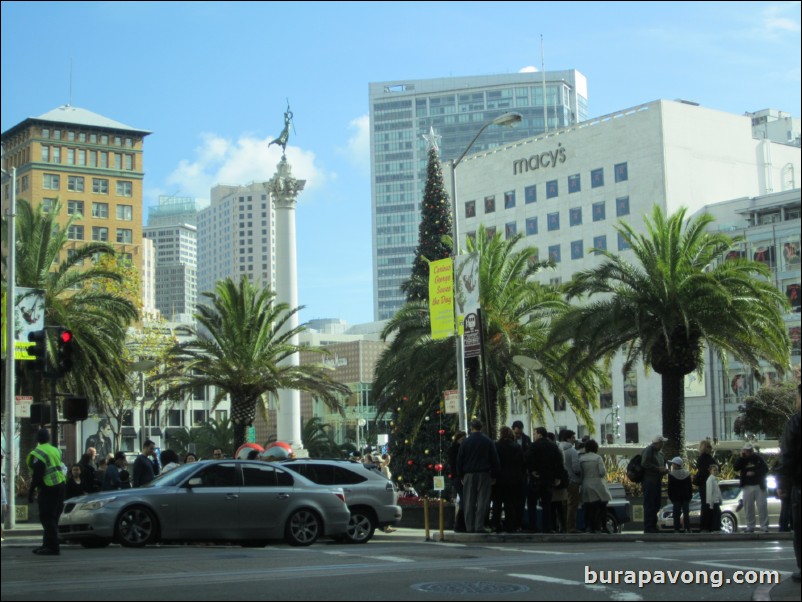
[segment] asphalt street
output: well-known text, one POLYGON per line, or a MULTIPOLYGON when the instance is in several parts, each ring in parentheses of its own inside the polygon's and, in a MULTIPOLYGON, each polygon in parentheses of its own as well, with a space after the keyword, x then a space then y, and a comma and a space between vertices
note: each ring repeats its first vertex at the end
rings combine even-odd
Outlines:
POLYGON ((366 545, 346 545, 321 542, 308 548, 293 548, 279 542, 260 549, 221 545, 163 545, 131 550, 114 545, 98 551, 65 544, 60 557, 39 557, 30 553, 40 542, 36 534, 7 537, 2 548, 2 600, 188 600, 268 599, 275 600, 533 600, 750 600, 761 589, 757 583, 734 583, 739 577, 756 578, 760 575, 748 571, 776 570, 785 581, 795 566, 791 541, 769 538, 695 540, 694 536, 649 541, 611 536, 608 540, 544 541, 475 537, 443 542, 425 541, 421 530, 401 529, 393 534, 379 534, 366 545), (641 583, 646 578, 667 583, 641 583))

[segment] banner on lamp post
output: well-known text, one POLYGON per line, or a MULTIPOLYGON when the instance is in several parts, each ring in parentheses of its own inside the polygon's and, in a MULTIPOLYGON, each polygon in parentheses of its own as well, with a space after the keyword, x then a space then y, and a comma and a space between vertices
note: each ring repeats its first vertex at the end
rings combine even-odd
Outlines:
POLYGON ((459 255, 455 259, 456 318, 459 334, 463 334, 464 323, 467 315, 477 313, 480 307, 479 294, 479 255, 477 251, 472 253, 459 255))
POLYGON ((434 340, 451 337, 454 333, 454 300, 453 263, 451 258, 429 262, 429 294, 431 335, 434 340))

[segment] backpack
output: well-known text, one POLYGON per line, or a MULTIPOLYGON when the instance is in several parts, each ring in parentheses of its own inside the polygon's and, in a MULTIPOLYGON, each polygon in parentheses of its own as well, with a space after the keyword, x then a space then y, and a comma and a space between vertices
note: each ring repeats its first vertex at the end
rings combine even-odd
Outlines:
POLYGON ((644 477, 644 469, 641 463, 641 455, 639 454, 631 459, 626 468, 627 479, 635 483, 641 483, 644 477))

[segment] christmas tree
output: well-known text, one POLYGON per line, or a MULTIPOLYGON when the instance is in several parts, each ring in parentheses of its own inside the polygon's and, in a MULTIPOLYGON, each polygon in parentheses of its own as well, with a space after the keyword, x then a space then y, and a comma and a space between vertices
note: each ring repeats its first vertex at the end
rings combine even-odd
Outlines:
POLYGON ((428 300, 428 287, 429 269, 428 262, 443 259, 452 255, 452 247, 442 241, 444 236, 453 236, 451 207, 450 200, 444 185, 441 165, 438 153, 437 140, 441 137, 434 134, 434 130, 430 128, 430 134, 424 137, 429 143, 427 177, 422 204, 421 220, 419 226, 419 239, 410 279, 402 285, 402 290, 406 293, 407 301, 421 301, 428 300))
MULTIPOLYGON (((448 451, 451 441, 453 419, 444 413, 439 402, 430 403, 420 402, 416 405, 405 402, 403 406, 398 406, 393 413, 391 428, 392 435, 390 439, 391 471, 400 491, 413 489, 421 496, 434 496, 438 493, 433 489, 435 476, 447 476, 448 451)), ((447 479, 446 488, 450 487, 447 479)))

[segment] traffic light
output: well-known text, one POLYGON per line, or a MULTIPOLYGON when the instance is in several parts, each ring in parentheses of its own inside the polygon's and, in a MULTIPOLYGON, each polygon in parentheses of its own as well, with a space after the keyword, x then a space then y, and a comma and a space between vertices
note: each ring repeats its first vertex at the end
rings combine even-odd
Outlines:
POLYGON ((57 376, 61 377, 70 372, 73 366, 74 340, 73 332, 63 327, 57 327, 56 330, 57 333, 56 340, 57 345, 55 363, 57 376))
POLYGON ((49 404, 41 403, 35 403, 31 405, 31 423, 40 425, 45 424, 49 424, 51 420, 50 408, 49 404))
POLYGON ((33 370, 42 372, 46 372, 47 362, 47 343, 46 330, 42 329, 29 332, 27 341, 35 343, 33 346, 28 348, 28 354, 34 357, 32 365, 33 370))
POLYGON ((86 397, 66 397, 64 401, 64 416, 67 421, 73 422, 86 420, 88 416, 88 403, 86 397))

